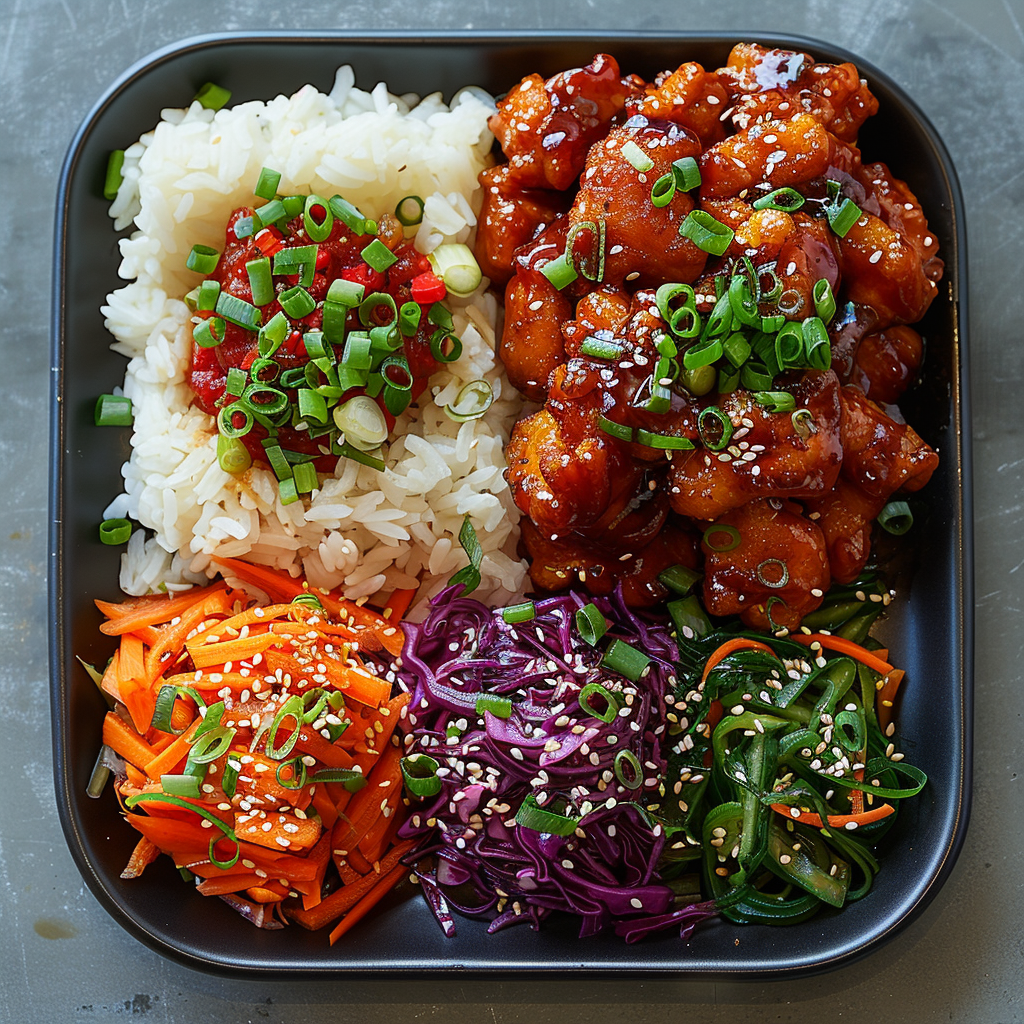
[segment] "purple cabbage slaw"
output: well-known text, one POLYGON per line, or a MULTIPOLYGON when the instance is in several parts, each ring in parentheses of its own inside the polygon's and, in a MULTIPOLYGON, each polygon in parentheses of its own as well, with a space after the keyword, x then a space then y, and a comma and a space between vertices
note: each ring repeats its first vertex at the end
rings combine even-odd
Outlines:
POLYGON ((581 938, 611 927, 628 942, 676 924, 684 939, 699 922, 715 914, 713 903, 681 903, 656 870, 667 837, 648 809, 659 805, 664 771, 665 694, 673 690, 676 647, 667 624, 631 613, 617 593, 605 599, 568 594, 536 602, 534 619, 514 624, 453 586, 439 594, 422 624, 405 624, 407 639, 398 668, 398 683, 414 697, 403 713, 405 755, 427 754, 439 763, 440 793, 416 799, 399 836, 419 839, 419 854, 434 853, 437 872, 419 872, 427 901, 447 935, 455 932, 447 902, 464 914, 491 917, 489 932, 526 921, 535 929, 556 910, 579 916, 581 938), (569 836, 544 833, 516 823, 517 810, 530 793, 542 808, 580 819, 569 836), (600 665, 604 648, 615 638, 628 643, 651 659, 636 683, 600 665), (612 693, 621 707, 610 723, 580 709, 579 693, 587 683, 598 683, 612 693), (596 647, 584 642, 575 626, 576 611, 592 600, 610 626, 596 647), (477 699, 483 692, 512 699, 510 718, 475 711, 477 699), (642 778, 620 779, 615 770, 616 754, 628 749, 641 764, 642 778))

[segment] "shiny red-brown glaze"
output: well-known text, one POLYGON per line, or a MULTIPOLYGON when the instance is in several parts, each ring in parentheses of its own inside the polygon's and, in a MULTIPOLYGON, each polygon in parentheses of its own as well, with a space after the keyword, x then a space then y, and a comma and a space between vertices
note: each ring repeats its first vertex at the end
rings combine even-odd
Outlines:
POLYGON ((632 96, 625 101, 628 114, 641 114, 652 119, 664 119, 683 125, 696 135, 704 148, 722 139, 726 135, 722 117, 727 114, 728 93, 714 72, 707 72, 699 63, 689 62, 681 65, 675 71, 659 73, 652 84, 646 86, 642 95, 632 96))

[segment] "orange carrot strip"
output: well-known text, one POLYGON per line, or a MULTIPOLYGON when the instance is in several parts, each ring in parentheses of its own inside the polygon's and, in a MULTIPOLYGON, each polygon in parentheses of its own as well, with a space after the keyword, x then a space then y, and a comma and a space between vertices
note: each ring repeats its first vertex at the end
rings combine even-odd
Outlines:
POLYGON ((367 831, 358 844, 357 849, 371 865, 380 859, 382 853, 388 846, 388 837, 396 832, 404 816, 401 812, 403 808, 401 802, 402 791, 399 787, 388 800, 388 808, 391 813, 387 816, 381 815, 367 831))
POLYGON ((342 691, 353 700, 371 707, 376 708, 388 700, 391 692, 391 683, 367 672, 349 667, 339 661, 328 658, 321 662, 326 667, 328 680, 335 688, 342 691))
POLYGON ((160 641, 149 649, 146 658, 147 678, 151 684, 161 673, 162 669, 166 667, 164 656, 168 654, 180 654, 190 633, 197 628, 211 615, 228 612, 232 605, 233 596, 224 589, 212 591, 178 616, 176 623, 165 625, 161 631, 160 641))
POLYGON ((191 739, 202 719, 197 718, 187 730, 179 736, 164 750, 151 759, 144 767, 148 776, 154 780, 159 779, 160 775, 171 772, 176 765, 188 756, 191 739))
POLYGON ((334 846, 353 850, 383 811, 383 806, 403 783, 400 767, 401 749, 391 745, 383 753, 367 777, 367 785, 356 793, 347 810, 348 827, 334 836, 334 846))
MULTIPOLYGON (((895 809, 890 803, 884 803, 860 814, 840 815, 829 815, 826 820, 829 826, 837 828, 845 827, 849 823, 854 823, 858 825, 866 825, 885 818, 894 813, 895 809)), ((780 804, 771 804, 772 809, 787 818, 796 821, 818 828, 823 828, 820 816, 815 813, 802 811, 797 815, 793 815, 793 807, 780 804)))
POLYGON ((262 880, 260 885, 252 887, 246 890, 246 895, 256 903, 268 903, 279 902, 285 899, 288 893, 287 889, 274 881, 262 880))
POLYGON ((750 639, 739 637, 725 642, 712 653, 705 665, 702 677, 702 682, 706 681, 712 670, 729 655, 739 650, 750 649, 759 650, 774 654, 770 647, 762 643, 750 639))
POLYGON ((274 850, 284 849, 294 853, 307 850, 315 844, 319 838, 321 829, 320 823, 313 818, 301 818, 286 812, 271 811, 264 815, 253 812, 242 813, 236 812, 234 816, 235 835, 251 843, 274 850))
POLYGON ((280 616, 285 615, 294 610, 296 606, 289 604, 273 604, 265 606, 254 606, 209 626, 190 639, 189 643, 197 646, 206 642, 211 637, 234 639, 238 638, 230 631, 239 631, 243 626, 264 625, 280 616))
POLYGON ((117 753, 137 768, 143 769, 154 757, 153 749, 141 736, 134 731, 114 712, 107 712, 104 718, 102 730, 102 741, 117 753))
POLYGON ((99 610, 109 619, 99 627, 102 632, 109 635, 119 635, 133 631, 141 627, 164 623, 185 611, 212 591, 226 589, 226 584, 222 581, 205 588, 190 590, 174 596, 157 595, 144 597, 119 603, 111 603, 99 600, 94 602, 99 610))
POLYGON ((251 635, 241 639, 195 645, 189 640, 185 645, 197 669, 201 669, 230 662, 235 662, 248 659, 257 654, 265 652, 268 648, 281 644, 281 638, 270 632, 251 635))
POLYGON ((397 885, 407 871, 404 865, 399 865, 381 878, 377 884, 355 905, 329 934, 329 941, 332 945, 360 920, 397 885))
POLYGON ((125 764, 127 778, 129 783, 136 788, 140 788, 147 784, 148 779, 143 772, 130 762, 126 761, 125 764))
POLYGON ((337 818, 337 810, 325 783, 320 783, 312 787, 312 795, 311 802, 319 815, 326 833, 331 831, 337 818))
POLYGON ((417 592, 417 587, 407 589, 399 589, 394 591, 388 601, 384 616, 392 625, 401 621, 411 604, 417 592))
POLYGON ((329 831, 325 831, 306 858, 317 865, 317 876, 309 883, 297 883, 295 888, 303 893, 302 900, 304 910, 309 910, 318 905, 322 900, 322 887, 328 866, 331 862, 331 837, 329 831), (299 887, 308 885, 308 889, 299 887))
POLYGON ((102 691, 117 700, 121 700, 119 682, 119 660, 120 654, 119 649, 115 649, 114 653, 103 674, 101 685, 102 691))
POLYGON ((350 867, 360 875, 365 876, 373 872, 372 864, 368 862, 358 848, 355 848, 350 850, 346 858, 350 867))
POLYGON ((892 721, 896 694, 905 675, 904 669, 892 669, 883 679, 876 695, 876 712, 879 725, 883 732, 887 730, 892 721))
POLYGON ((125 867, 120 876, 123 879, 132 879, 140 876, 148 865, 154 862, 160 854, 160 850, 148 837, 142 836, 136 845, 125 867))
MULTIPOLYGON (((287 915, 303 927, 312 930, 322 928, 339 917, 351 908, 376 885, 381 876, 374 872, 369 876, 358 880, 337 890, 325 897, 318 906, 309 911, 289 906, 286 911, 287 915)), ((392 848, 380 863, 381 872, 386 874, 397 867, 405 868, 400 863, 401 858, 411 851, 415 844, 415 840, 407 840, 392 848)))
POLYGON ((195 887, 201 895, 219 895, 241 891, 250 887, 262 885, 264 880, 252 870, 237 874, 225 874, 207 879, 195 887))
POLYGON ((808 646, 816 642, 822 647, 849 656, 883 675, 887 674, 893 670, 893 666, 886 661, 854 642, 841 637, 825 634, 803 634, 795 633, 788 638, 808 646))
MULTIPOLYGON (((295 745, 296 749, 317 759, 322 765, 332 768, 348 769, 355 767, 355 760, 341 748, 325 739, 309 725, 303 725, 300 729, 298 738, 295 745)), ((284 736, 283 730, 278 737, 284 736)))

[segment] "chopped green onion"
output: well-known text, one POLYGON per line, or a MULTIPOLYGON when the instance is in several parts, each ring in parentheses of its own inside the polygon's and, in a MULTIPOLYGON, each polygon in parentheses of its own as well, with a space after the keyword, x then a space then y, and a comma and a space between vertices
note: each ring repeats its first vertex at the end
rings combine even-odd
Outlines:
POLYGON ((215 309, 217 300, 221 291, 220 283, 215 280, 204 280, 199 287, 197 305, 197 309, 203 311, 211 311, 215 309))
POLYGON ((513 704, 510 698, 484 692, 477 697, 475 707, 476 714, 482 716, 487 711, 499 718, 508 719, 512 715, 513 704))
POLYGON ((287 247, 279 250, 274 254, 273 263, 273 273, 288 276, 298 275, 299 279, 297 283, 307 289, 313 282, 315 276, 318 245, 308 245, 287 247))
POLYGON ((303 706, 302 698, 298 696, 292 696, 281 706, 272 722, 266 735, 265 744, 265 751, 267 756, 275 760, 283 760, 289 755, 297 742, 302 724, 303 706), (289 718, 294 721, 294 726, 288 737, 279 746, 275 745, 277 734, 284 722, 289 718))
POLYGON ((629 140, 621 146, 620 152, 623 158, 637 171, 643 173, 649 171, 654 167, 654 162, 633 140, 629 140))
POLYGON ((576 611, 575 616, 575 622, 577 630, 584 642, 594 647, 607 631, 608 625, 604 616, 592 601, 576 611))
POLYGON ((650 663, 650 658, 645 654, 624 641, 614 640, 608 648, 601 661, 601 666, 619 674, 634 682, 639 680, 650 663))
POLYGON ((216 268, 220 257, 219 251, 207 246, 194 244, 186 260, 186 268, 205 275, 211 275, 216 268))
POLYGON ((173 725, 173 708, 178 699, 190 699, 195 703, 197 708, 206 708, 206 703, 200 693, 191 687, 169 684, 162 684, 158 691, 151 719, 151 727, 163 732, 175 735, 180 735, 185 731, 185 727, 176 730, 173 725))
POLYGON ((774 589, 779 589, 785 586, 789 582, 790 574, 787 563, 779 558, 769 558, 764 560, 757 566, 756 577, 764 586, 774 589))
POLYGON ((879 525, 891 534, 899 536, 907 533, 913 524, 913 515, 908 503, 901 501, 890 501, 883 508, 877 518, 879 525))
POLYGON ((776 360, 780 368, 794 367, 800 365, 804 360, 806 354, 803 323, 798 321, 788 321, 781 328, 776 335, 774 344, 776 360))
POLYGON ((200 798, 200 779, 194 774, 163 774, 160 776, 161 788, 165 794, 186 798, 200 798))
POLYGON ((386 467, 384 461, 368 453, 362 451, 346 443, 332 444, 331 452, 335 455, 349 459, 360 464, 365 465, 382 473, 386 467))
POLYGON ((564 253, 540 267, 540 271, 556 289, 561 290, 577 279, 579 275, 574 267, 569 262, 564 253))
POLYGON ((689 640, 705 635, 711 631, 711 624, 696 595, 692 595, 684 598, 668 602, 666 606, 673 623, 677 637, 689 640))
POLYGON ((205 348, 212 348, 222 343, 225 337, 226 327, 224 319, 215 316, 204 319, 193 327, 193 340, 199 346, 205 348))
POLYGON ((684 191, 690 191, 701 184, 701 174, 699 165, 695 157, 683 157, 673 162, 673 173, 678 187, 684 191))
POLYGON ((369 395, 362 394, 349 399, 342 405, 335 407, 333 414, 334 423, 342 433, 347 442, 360 450, 368 452, 377 449, 388 437, 388 426, 384 414, 376 402, 369 395))
POLYGON ((693 242, 700 249, 712 255, 721 256, 726 252, 734 237, 734 231, 717 220, 705 210, 692 210, 679 226, 679 234, 693 242))
POLYGON ((257 223, 258 219, 254 215, 237 218, 234 224, 233 229, 236 239, 241 240, 252 237, 258 227, 257 223))
POLYGON ((482 273, 471 249, 463 243, 447 243, 439 246, 428 255, 428 259, 435 273, 443 282, 448 292, 458 297, 466 297, 472 294, 479 286, 482 280, 482 273))
POLYGON ((590 281, 602 281, 604 276, 606 249, 606 224, 603 218, 596 222, 589 220, 576 223, 571 226, 566 237, 565 254, 568 265, 578 274, 590 281), (584 260, 577 260, 575 253, 575 240, 583 231, 588 231, 597 237, 597 254, 592 253, 584 260))
POLYGON ((402 225, 406 227, 418 225, 422 222, 425 203, 419 195, 408 195, 400 200, 395 208, 395 216, 402 225))
POLYGON ((841 203, 828 206, 826 212, 829 223, 833 231, 838 237, 843 238, 862 215, 861 209, 850 199, 846 198, 841 203))
POLYGON ((830 323, 836 313, 836 302, 828 279, 820 278, 814 285, 812 295, 817 315, 825 325, 830 323))
POLYGON ((282 308, 288 316, 295 320, 302 320, 316 309, 316 302, 305 288, 300 285, 296 285, 279 294, 278 300, 282 308))
POLYGON ((733 432, 733 426, 729 416, 717 406, 711 405, 702 410, 698 418, 698 429, 703 446, 715 451, 724 449, 728 444, 733 432))
POLYGON ((290 328, 287 318, 282 311, 278 311, 267 323, 260 328, 258 339, 258 350, 261 357, 269 358, 274 354, 288 335, 290 328))
POLYGON ((725 524, 713 524, 704 531, 702 538, 703 544, 711 551, 717 553, 723 553, 733 550, 741 544, 741 534, 735 527, 725 524), (722 543, 713 539, 723 533, 728 539, 722 543))
POLYGON ((653 432, 641 428, 636 431, 635 439, 637 443, 652 448, 668 451, 694 450, 695 446, 693 442, 682 436, 653 432))
POLYGON ((296 463, 293 467, 293 478, 296 490, 299 494, 310 493, 318 488, 319 484, 316 467, 312 461, 296 463))
POLYGON ((390 294, 383 292, 373 292, 362 301, 358 308, 358 314, 362 325, 367 327, 380 326, 392 326, 396 324, 398 319, 398 310, 395 300, 390 294), (389 313, 387 320, 381 320, 374 316, 376 310, 381 307, 385 307, 389 313))
POLYGON ((406 788, 411 795, 417 797, 431 797, 441 791, 442 781, 437 772, 440 764, 434 758, 419 752, 400 759, 400 765, 406 788))
POLYGON ((376 237, 367 246, 362 249, 360 254, 361 258, 377 272, 382 273, 396 262, 397 258, 391 250, 376 237))
POLYGON ((716 373, 712 366, 704 366, 691 371, 685 369, 680 379, 685 388, 692 394, 697 397, 708 394, 715 385, 716 373))
POLYGON ((784 413, 793 411, 796 405, 794 396, 790 393, 785 391, 761 391, 754 393, 754 399, 772 413, 784 413))
POLYGON ((529 621, 535 618, 536 614, 536 607, 533 601, 527 601, 522 603, 506 607, 502 611, 502 617, 506 623, 513 624, 529 621))
POLYGON ((613 765, 616 778, 626 789, 635 790, 641 787, 643 783, 643 773, 641 765, 635 754, 628 750, 620 750, 615 757, 613 765))
POLYGON ((683 365, 686 371, 693 371, 705 366, 709 366, 718 360, 723 355, 723 346, 721 340, 714 338, 709 338, 708 340, 692 346, 683 353, 683 365))
POLYGON ((614 437, 622 441, 631 442, 634 436, 633 428, 626 425, 615 422, 601 415, 598 421, 599 428, 614 437))
POLYGON ((111 201, 115 199, 123 178, 123 166, 125 154, 124 150, 114 150, 109 154, 103 191, 104 199, 111 201))
POLYGON ((273 225, 280 221, 287 219, 288 215, 283 202, 277 199, 273 199, 263 206, 258 208, 254 211, 259 220, 262 225, 267 226, 273 225))
POLYGON ((326 296, 326 300, 351 308, 359 306, 363 301, 365 294, 365 286, 359 283, 338 278, 331 283, 326 296))
POLYGON ((99 426, 130 426, 133 422, 132 402, 128 397, 109 394, 103 394, 98 397, 94 410, 94 425, 99 426))
POLYGON ((297 392, 297 403, 300 417, 304 420, 312 420, 318 424, 325 424, 328 419, 328 411, 325 399, 314 391, 308 388, 299 388, 297 392))
POLYGON ((234 439, 242 437, 252 429, 254 422, 253 412, 246 402, 237 401, 219 409, 217 417, 217 424, 220 435, 229 439, 234 439))
POLYGON ((818 432, 814 416, 808 408, 802 408, 792 413, 791 420, 795 432, 804 441, 813 434, 818 432))
POLYGON ((375 226, 371 229, 372 221, 366 217, 351 204, 338 195, 334 195, 329 201, 329 206, 335 218, 342 221, 347 227, 358 235, 364 235, 373 233, 375 226))
POLYGON ((340 345, 344 343, 346 322, 349 307, 336 302, 324 301, 322 309, 322 318, 321 325, 323 333, 331 343, 340 345))
POLYGON ((771 389, 773 382, 773 375, 765 368, 749 360, 740 370, 740 379, 743 387, 751 391, 764 391, 771 389))
POLYGON ((225 320, 236 325, 248 330, 257 330, 262 324, 262 315, 260 309, 246 301, 222 291, 218 297, 215 309, 217 314, 225 320))
POLYGON ((482 379, 469 382, 461 388, 454 402, 450 403, 445 407, 445 411, 449 418, 460 423, 479 418, 483 416, 493 403, 493 392, 490 383, 482 379))
POLYGON ((755 200, 752 205, 754 210, 772 209, 790 213, 797 211, 804 205, 805 196, 789 186, 778 188, 755 200))
POLYGON ((669 205, 677 189, 676 178, 674 172, 668 172, 657 179, 652 187, 650 196, 652 205, 659 208, 669 205))
POLYGON ((233 475, 239 474, 250 468, 252 461, 251 455, 243 442, 237 437, 230 437, 220 433, 217 439, 217 454, 218 462, 222 470, 233 475))
POLYGON ((132 530, 132 526, 129 520, 122 518, 106 519, 100 524, 99 531, 100 540, 103 544, 113 546, 125 543, 130 537, 132 530))
POLYGON ((199 89, 194 98, 202 107, 215 111, 222 109, 229 101, 232 95, 230 91, 211 82, 207 82, 199 89))
POLYGON ((442 328, 440 328, 431 335, 430 346, 431 354, 436 361, 444 363, 454 362, 462 355, 463 345, 461 339, 442 328))
POLYGON ((831 367, 831 345, 827 329, 821 319, 816 317, 810 317, 803 321, 803 339, 806 351, 806 362, 812 368, 825 371, 831 367))
POLYGON ((676 593, 683 595, 688 594, 702 577, 700 573, 680 564, 676 564, 658 574, 658 580, 669 589, 676 593))
POLYGON ((566 836, 572 835, 577 826, 579 819, 556 813, 539 807, 536 797, 531 793, 525 797, 515 817, 516 823, 521 826, 543 834, 566 836))
POLYGON ((245 265, 252 293, 253 304, 257 306, 263 306, 273 301, 275 294, 271 271, 271 263, 269 258, 264 256, 247 262, 245 265))
POLYGON ((592 336, 584 340, 579 349, 579 355, 606 360, 615 360, 622 356, 624 351, 621 345, 592 336))
POLYGON ((462 584, 464 588, 461 596, 466 596, 478 587, 482 578, 479 569, 482 560, 483 552, 475 530, 468 515, 466 515, 459 533, 460 544, 469 558, 469 564, 458 571, 448 581, 449 586, 462 584))
POLYGON ((328 201, 315 194, 311 194, 305 199, 303 214, 303 226, 308 237, 315 242, 325 241, 329 238, 334 224, 334 215, 330 208, 328 201), (319 209, 323 211, 322 218, 318 220, 315 211, 319 209))
POLYGON ((281 413, 288 407, 288 396, 281 389, 270 384, 255 381, 248 385, 243 395, 242 399, 254 413, 259 413, 266 417, 272 417, 281 413))
POLYGON ((266 200, 270 200, 274 199, 277 193, 281 178, 281 173, 266 167, 262 167, 256 185, 253 190, 253 194, 258 197, 266 200))

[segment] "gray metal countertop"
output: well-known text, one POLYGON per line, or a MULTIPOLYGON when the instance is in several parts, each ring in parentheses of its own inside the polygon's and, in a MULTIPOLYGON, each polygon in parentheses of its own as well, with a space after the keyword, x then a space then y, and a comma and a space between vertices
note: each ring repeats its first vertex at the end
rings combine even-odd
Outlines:
POLYGON ((1009 1024, 1024 1019, 1024 883, 1018 861, 1024 838, 1021 764, 1024 667, 1019 619, 1024 601, 1024 435, 1019 414, 1024 370, 1024 272, 1024 0, 732 0, 626 2, 622 0, 523 0, 515 6, 480 0, 472 7, 443 0, 380 0, 331 5, 301 0, 282 5, 236 0, 230 5, 191 0, 0 0, 0 198, 8 250, 0 265, 0 424, 0 638, 0 707, 5 708, 5 784, 0 790, 0 1022, 66 1022, 128 1016, 173 1022, 387 1020, 612 1022, 695 1017, 705 1022, 824 1020, 1009 1024), (205 30, 418 28, 508 30, 578 27, 613 31, 616 27, 728 31, 756 39, 758 31, 783 30, 818 37, 861 53, 891 75, 925 110, 953 154, 966 198, 970 261, 970 342, 973 383, 977 639, 973 815, 967 844, 951 877, 928 910, 892 943, 858 964, 801 981, 725 983, 663 980, 369 980, 307 983, 221 980, 167 962, 120 930, 86 890, 65 846, 53 802, 47 686, 46 538, 47 520, 48 289, 55 190, 64 151, 86 112, 121 71, 156 48, 205 30))

